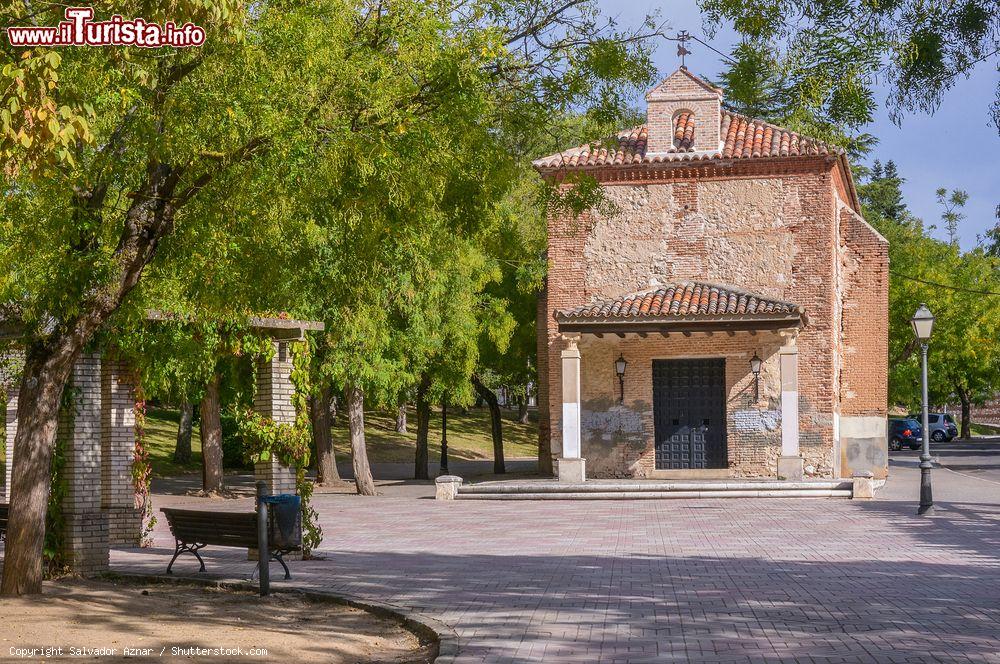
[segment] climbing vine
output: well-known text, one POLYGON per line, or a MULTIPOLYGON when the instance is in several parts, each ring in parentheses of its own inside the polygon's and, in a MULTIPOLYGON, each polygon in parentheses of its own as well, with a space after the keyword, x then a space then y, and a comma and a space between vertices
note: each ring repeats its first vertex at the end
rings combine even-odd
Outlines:
POLYGON ((45 535, 43 547, 43 555, 45 562, 45 575, 50 578, 64 573, 67 567, 64 555, 65 549, 64 544, 65 522, 63 503, 69 489, 69 482, 64 472, 66 464, 67 444, 66 433, 72 431, 76 414, 75 405, 78 401, 79 388, 67 387, 63 393, 60 409, 60 420, 57 430, 50 468, 51 484, 47 506, 45 535))
POLYGON ((318 515, 311 504, 313 486, 306 476, 306 471, 309 465, 312 434, 308 412, 310 347, 308 339, 306 342, 289 344, 293 362, 290 379, 295 389, 292 399, 296 414, 295 423, 278 423, 250 409, 235 413, 238 431, 244 443, 244 452, 247 459, 252 462, 275 460, 295 470, 296 475, 296 488, 301 500, 303 543, 303 555, 306 556, 322 542, 322 529, 318 522, 318 515))
POLYGON ((140 519, 140 531, 138 539, 139 546, 144 547, 151 546, 152 542, 151 534, 156 523, 156 519, 154 515, 150 495, 152 468, 146 443, 145 425, 146 421, 146 403, 141 388, 137 388, 135 405, 134 448, 131 469, 131 476, 134 493, 135 507, 139 513, 140 519))

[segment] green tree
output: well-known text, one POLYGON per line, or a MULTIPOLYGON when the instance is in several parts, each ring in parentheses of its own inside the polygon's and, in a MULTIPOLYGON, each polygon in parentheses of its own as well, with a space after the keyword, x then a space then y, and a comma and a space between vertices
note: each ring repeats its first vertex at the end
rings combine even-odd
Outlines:
POLYGON ((933 239, 922 222, 908 213, 899 188, 901 180, 897 173, 873 168, 871 177, 859 187, 859 194, 865 206, 865 216, 889 240, 891 269, 889 307, 890 339, 890 404, 902 404, 914 411, 920 410, 920 378, 919 347, 908 321, 921 303, 926 303, 937 318, 929 349, 931 404, 943 405, 959 401, 962 409, 962 437, 969 436, 971 406, 994 397, 1000 381, 1000 310, 995 293, 1000 292, 1000 262, 981 248, 963 253, 956 244, 933 239))
POLYGON ((856 96, 845 100, 845 93, 834 86, 818 87, 810 77, 809 61, 805 53, 784 54, 763 39, 751 39, 736 45, 720 76, 720 86, 726 90, 724 104, 729 110, 773 123, 844 148, 855 158, 865 155, 877 142, 874 137, 859 130, 872 120, 873 107, 869 99, 856 96))
POLYGON ((955 189, 949 194, 946 188, 937 188, 936 193, 937 203, 943 207, 942 216, 948 234, 949 242, 953 245, 958 245, 958 225, 965 218, 965 214, 959 211, 965 206, 968 199, 968 195, 965 191, 955 189))
POLYGON ((898 224, 908 221, 911 215, 906 204, 903 199, 902 184, 906 181, 899 176, 897 166, 891 159, 884 164, 876 159, 864 183, 858 187, 858 192, 865 209, 866 217, 880 219, 898 224))
MULTIPOLYGON (((752 65, 757 52, 765 51, 780 54, 777 60, 794 70, 802 98, 795 100, 795 105, 821 109, 837 123, 850 125, 859 120, 867 123, 875 107, 875 84, 885 81, 890 85, 888 104, 894 119, 913 111, 934 112, 950 88, 981 61, 996 62, 1000 48, 1000 17, 995 0, 964 0, 953 2, 837 0, 698 0, 711 31, 729 21, 753 49, 733 52, 738 60, 752 65)), ((994 123, 1000 128, 1000 85, 997 100, 991 110, 994 123)))

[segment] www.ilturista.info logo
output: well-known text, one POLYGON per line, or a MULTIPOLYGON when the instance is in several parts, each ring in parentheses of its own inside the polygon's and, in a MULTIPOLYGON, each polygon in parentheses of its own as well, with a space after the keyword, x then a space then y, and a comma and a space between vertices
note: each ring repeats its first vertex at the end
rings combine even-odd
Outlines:
POLYGON ((140 18, 125 20, 121 15, 113 15, 109 21, 93 21, 94 12, 92 7, 70 7, 65 10, 65 19, 56 26, 26 26, 5 28, 11 46, 135 46, 147 48, 172 47, 190 47, 203 45, 206 37, 204 29, 189 22, 179 27, 172 21, 162 25, 148 22, 140 18))

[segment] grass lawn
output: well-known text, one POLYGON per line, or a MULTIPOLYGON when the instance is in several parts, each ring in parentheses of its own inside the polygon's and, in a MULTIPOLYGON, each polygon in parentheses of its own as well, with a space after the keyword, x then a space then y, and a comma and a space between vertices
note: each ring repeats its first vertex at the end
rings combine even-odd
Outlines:
POLYGON ((973 436, 992 436, 990 437, 1000 436, 1000 427, 993 426, 974 423, 970 423, 970 429, 973 436))
MULTIPOLYGON (((198 421, 194 423, 192 442, 192 462, 182 466, 172 461, 180 412, 175 410, 151 408, 147 411, 146 426, 146 440, 154 475, 162 477, 201 471, 201 453, 198 421)), ((411 408, 408 413, 408 433, 400 434, 395 431, 395 413, 366 411, 366 441, 370 463, 397 462, 413 463, 416 434, 416 413, 411 408)), ((489 412, 486 408, 472 408, 464 415, 457 410, 449 410, 448 425, 449 458, 469 460, 492 458, 489 412)), ((504 451, 507 458, 537 456, 537 415, 532 411, 529 424, 517 424, 515 412, 503 410, 504 451)), ((338 462, 350 462, 350 444, 345 420, 341 416, 333 429, 334 446, 338 462)), ((430 460, 435 463, 439 460, 441 419, 439 410, 433 410, 429 432, 430 460)))
POLYGON ((192 459, 189 464, 181 465, 173 462, 173 455, 176 444, 177 431, 179 420, 179 411, 167 409, 149 408, 146 414, 146 443, 154 475, 162 477, 188 473, 200 472, 202 465, 199 422, 195 421, 193 425, 192 444, 192 459))
MULTIPOLYGON (((416 413, 412 408, 408 410, 408 431, 404 434, 395 432, 395 413, 366 412, 366 444, 371 462, 413 462, 416 436, 416 413)), ((470 408, 464 416, 458 409, 448 409, 448 440, 449 458, 466 460, 489 459, 493 458, 489 411, 485 408, 470 408)), ((537 457, 537 417, 534 411, 530 413, 529 424, 517 424, 515 411, 503 410, 503 434, 505 458, 524 457, 537 457)), ((339 461, 348 461, 350 457, 350 445, 348 431, 340 417, 333 431, 334 447, 339 461)), ((440 410, 433 409, 429 429, 430 458, 433 463, 439 461, 441 423, 440 410)))

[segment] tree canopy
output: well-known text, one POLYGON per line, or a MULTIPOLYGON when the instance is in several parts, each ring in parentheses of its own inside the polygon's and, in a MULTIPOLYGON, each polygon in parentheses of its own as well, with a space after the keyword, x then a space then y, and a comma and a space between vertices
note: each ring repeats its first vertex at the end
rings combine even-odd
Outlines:
MULTIPOLYGON (((870 121, 877 103, 876 86, 888 84, 887 102, 893 119, 914 111, 933 112, 961 76, 968 76, 978 62, 996 62, 1000 51, 1000 8, 995 0, 960 0, 952 2, 926 2, 922 0, 895 0, 891 2, 871 2, 867 0, 699 0, 710 31, 729 21, 745 41, 732 53, 741 71, 758 74, 762 69, 791 79, 795 105, 844 127, 861 126, 870 121)), ((996 103, 987 112, 1000 130, 1000 84, 996 103)))

